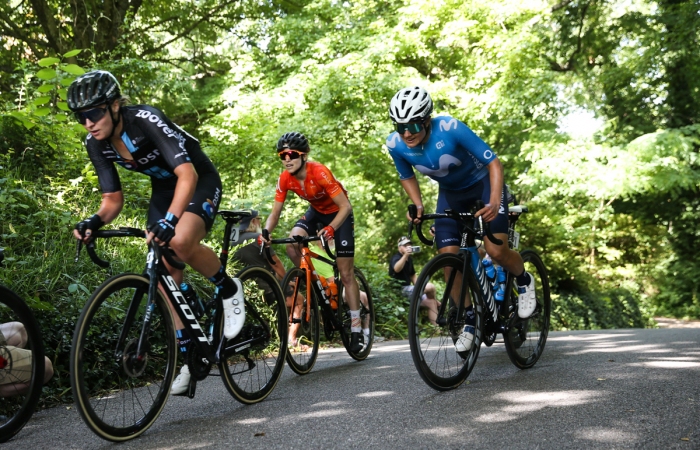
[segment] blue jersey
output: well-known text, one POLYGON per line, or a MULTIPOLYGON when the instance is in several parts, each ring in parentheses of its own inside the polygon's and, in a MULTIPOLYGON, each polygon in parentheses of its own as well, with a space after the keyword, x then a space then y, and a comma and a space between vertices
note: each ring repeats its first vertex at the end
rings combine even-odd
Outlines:
POLYGON ((488 175, 487 165, 497 157, 490 147, 462 122, 449 116, 439 116, 431 119, 431 132, 427 142, 410 149, 403 141, 397 132, 392 133, 386 140, 386 144, 393 159, 401 180, 408 179, 415 176, 413 168, 435 180, 441 188, 449 190, 461 190, 469 187, 488 175))

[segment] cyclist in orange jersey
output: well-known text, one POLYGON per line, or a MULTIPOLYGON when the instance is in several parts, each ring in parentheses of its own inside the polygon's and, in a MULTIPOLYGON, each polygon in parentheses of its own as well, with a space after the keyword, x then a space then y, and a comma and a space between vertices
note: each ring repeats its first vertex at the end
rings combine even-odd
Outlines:
MULTIPOLYGON (((298 132, 290 132, 283 135, 277 143, 277 151, 285 170, 279 177, 273 208, 266 222, 266 228, 271 234, 278 223, 288 191, 292 191, 310 203, 309 209, 296 223, 289 236, 307 236, 315 232, 319 224, 323 227, 317 234, 335 242, 338 269, 346 291, 346 300, 349 306, 351 315, 351 352, 360 352, 363 346, 362 326, 360 318, 360 300, 359 287, 354 276, 354 219, 351 206, 345 189, 326 166, 317 162, 308 161, 309 145, 305 136, 298 132)), ((299 266, 301 252, 297 245, 289 244, 286 252, 295 265, 299 266)), ((261 235, 258 239, 260 245, 266 245, 270 242, 261 235)))

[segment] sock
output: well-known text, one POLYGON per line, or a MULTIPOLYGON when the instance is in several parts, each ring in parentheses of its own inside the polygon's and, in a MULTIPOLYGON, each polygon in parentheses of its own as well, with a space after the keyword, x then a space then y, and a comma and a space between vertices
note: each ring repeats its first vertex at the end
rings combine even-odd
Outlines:
POLYGON ((529 274, 524 270, 522 274, 517 276, 516 275, 516 279, 518 286, 528 286, 530 283, 531 279, 529 274))
POLYGON ((475 324, 475 315, 473 309, 473 305, 471 305, 465 309, 466 319, 464 324, 474 326, 475 324))
POLYGON ((363 328, 362 331, 364 335, 368 337, 370 334, 370 329, 368 328, 363 328))
POLYGON ((351 332, 361 332, 362 330, 361 325, 360 314, 360 310, 350 310, 351 322, 351 332))
POLYGON ((219 270, 216 274, 208 279, 217 286, 220 290, 222 298, 230 298, 234 296, 237 292, 237 287, 233 281, 228 275, 225 271, 223 265, 222 265, 219 270))
POLYGON ((186 329, 181 329, 176 331, 177 342, 181 353, 184 357, 187 350, 187 347, 191 341, 186 329))

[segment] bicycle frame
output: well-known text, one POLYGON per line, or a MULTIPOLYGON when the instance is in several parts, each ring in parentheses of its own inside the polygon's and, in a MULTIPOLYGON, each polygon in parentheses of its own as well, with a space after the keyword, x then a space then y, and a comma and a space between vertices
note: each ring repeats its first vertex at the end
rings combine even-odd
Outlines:
MULTIPOLYGON (((312 251, 305 245, 301 247, 301 259, 299 268, 305 270, 307 291, 306 296, 307 302, 312 301, 311 289, 314 289, 320 299, 323 306, 324 314, 324 319, 328 308, 330 308, 330 299, 326 292, 325 288, 322 284, 313 265, 312 258, 317 258, 334 266, 334 272, 337 272, 337 267, 333 262, 326 259, 312 251)), ((294 288, 292 304, 292 312, 296 306, 298 290, 298 284, 294 288)), ((311 308, 306 308, 306 321, 309 321, 311 317, 311 308)), ((289 323, 291 325, 294 319, 292 314, 290 314, 289 323)), ((334 326, 337 325, 333 316, 334 326)))

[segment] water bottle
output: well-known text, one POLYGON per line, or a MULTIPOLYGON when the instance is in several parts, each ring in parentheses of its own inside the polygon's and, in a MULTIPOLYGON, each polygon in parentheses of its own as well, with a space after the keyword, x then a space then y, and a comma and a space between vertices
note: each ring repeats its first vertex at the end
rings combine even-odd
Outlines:
POLYGON ((486 275, 490 282, 494 281, 496 277, 496 271, 489 255, 485 256, 483 260, 483 264, 486 275))
POLYGON ((496 301, 501 302, 504 300, 505 295, 506 283, 507 275, 505 271, 502 266, 497 266, 496 271, 497 290, 495 296, 496 301))
POLYGON ((197 319, 201 318, 204 312, 204 308, 202 303, 195 292, 188 283, 183 282, 180 286, 180 289, 188 304, 191 310, 197 319))
POLYGON ((334 280, 331 279, 327 279, 328 283, 330 292, 330 300, 332 309, 337 310, 338 306, 337 300, 338 296, 338 288, 334 280))

